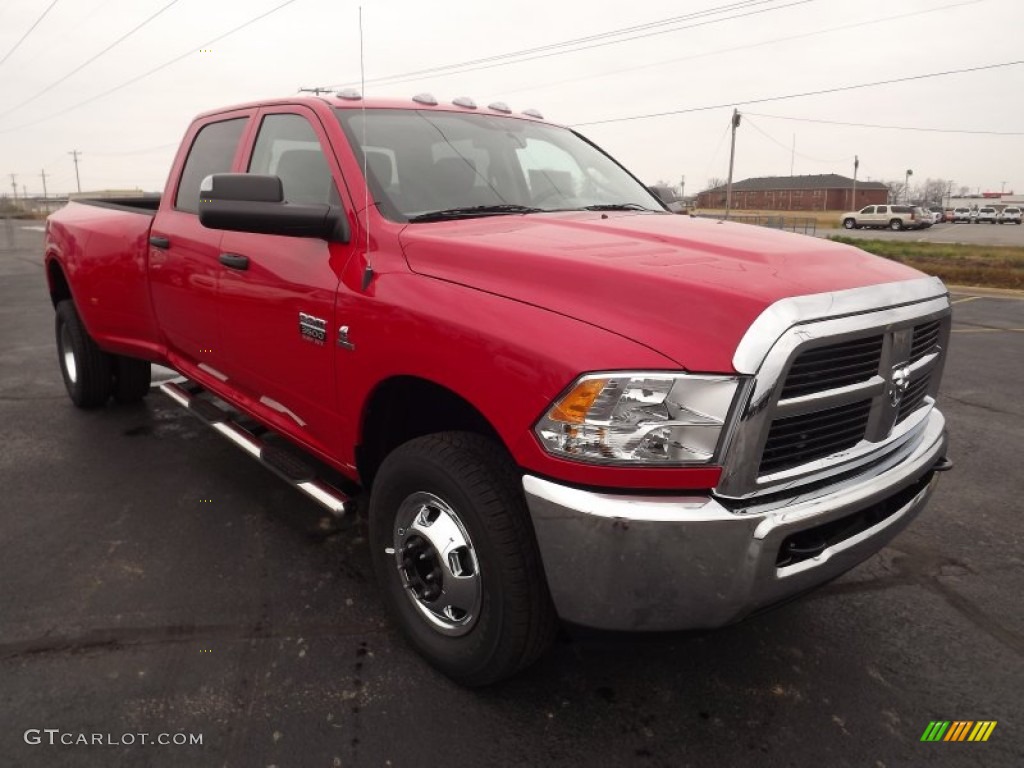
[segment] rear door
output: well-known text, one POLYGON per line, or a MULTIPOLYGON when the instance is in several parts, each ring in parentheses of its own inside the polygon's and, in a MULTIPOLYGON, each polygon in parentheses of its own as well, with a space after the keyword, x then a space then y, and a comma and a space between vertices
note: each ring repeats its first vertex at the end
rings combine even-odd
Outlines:
POLYGON ((179 359, 171 362, 195 365, 216 378, 224 380, 217 279, 222 269, 219 261, 221 232, 203 227, 198 220, 199 189, 202 179, 209 174, 232 171, 238 167, 249 121, 255 110, 225 113, 194 124, 185 140, 188 150, 176 186, 165 194, 150 233, 149 254, 150 292, 159 327, 170 352, 179 359))
MULTIPOLYGON (((235 267, 221 266, 220 304, 226 372, 245 395, 265 408, 267 419, 316 448, 324 449, 338 433, 333 361, 337 350, 335 303, 342 268, 352 252, 352 246, 318 239, 225 231, 220 247, 235 267)), ((341 175, 322 126, 313 111, 295 105, 262 109, 258 115, 252 151, 244 164, 248 172, 280 176, 287 202, 340 206, 341 175)))

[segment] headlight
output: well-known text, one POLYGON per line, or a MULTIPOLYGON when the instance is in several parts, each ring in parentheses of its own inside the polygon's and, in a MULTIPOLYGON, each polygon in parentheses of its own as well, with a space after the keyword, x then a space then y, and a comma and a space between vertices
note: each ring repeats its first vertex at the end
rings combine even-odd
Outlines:
POLYGON ((652 373, 609 374, 587 374, 578 379, 565 395, 559 398, 535 427, 536 434, 547 451, 557 456, 594 463, 668 466, 705 465, 717 458, 727 418, 740 381, 737 377, 652 373))

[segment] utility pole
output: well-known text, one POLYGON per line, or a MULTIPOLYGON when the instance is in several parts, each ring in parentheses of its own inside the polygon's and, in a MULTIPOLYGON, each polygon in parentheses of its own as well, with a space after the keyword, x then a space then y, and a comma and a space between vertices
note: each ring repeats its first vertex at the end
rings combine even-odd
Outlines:
POLYGON ((78 193, 81 193, 81 187, 79 173, 78 158, 81 152, 76 149, 69 152, 73 157, 75 167, 76 179, 76 184, 78 193))
POLYGON ((681 179, 680 188, 680 199, 683 199, 685 196, 685 175, 682 175, 681 179))
POLYGON ((947 199, 946 208, 952 208, 952 191, 954 183, 954 180, 948 180, 947 193, 947 199))
POLYGON ((794 175, 795 153, 795 132, 792 137, 791 160, 790 176, 792 177, 794 175))
POLYGON ((910 200, 910 193, 909 180, 913 173, 912 169, 907 169, 905 176, 905 191, 904 189, 905 204, 909 204, 910 200))
POLYGON ((1005 186, 1007 182, 1005 181, 1001 181, 1001 196, 1006 193, 1005 192, 1005 186))
POLYGON ((855 154, 854 166, 854 170, 852 190, 852 203, 850 208, 851 212, 857 210, 856 195, 857 177, 859 165, 859 157, 855 154))
POLYGON ((17 203, 17 181, 16 183, 17 174, 12 173, 8 175, 10 175, 13 194, 13 201, 16 206, 17 203))
POLYGON ((730 156, 729 169, 727 185, 727 195, 726 202, 725 219, 728 219, 731 208, 733 175, 736 137, 736 130, 740 124, 741 116, 735 107, 731 120, 732 130, 730 156))
POLYGON ((48 195, 47 193, 46 178, 47 174, 45 173, 45 169, 41 169, 41 175, 43 190, 43 197, 45 203, 48 195))

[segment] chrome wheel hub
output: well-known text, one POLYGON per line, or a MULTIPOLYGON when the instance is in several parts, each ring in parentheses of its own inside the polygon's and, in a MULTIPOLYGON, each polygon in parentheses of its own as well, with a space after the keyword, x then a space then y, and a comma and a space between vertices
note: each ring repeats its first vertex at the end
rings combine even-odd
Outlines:
POLYGON ((66 324, 62 324, 60 332, 60 348, 59 352, 62 360, 63 366, 69 381, 74 385, 77 380, 77 366, 74 354, 72 350, 72 345, 70 333, 66 324))
POLYGON ((393 538, 394 546, 387 551, 394 555, 398 571, 407 595, 419 612, 441 634, 456 636, 469 632, 479 616, 482 594, 479 566, 473 544, 459 516, 444 500, 430 493, 418 492, 406 498, 400 506, 396 518, 393 538))

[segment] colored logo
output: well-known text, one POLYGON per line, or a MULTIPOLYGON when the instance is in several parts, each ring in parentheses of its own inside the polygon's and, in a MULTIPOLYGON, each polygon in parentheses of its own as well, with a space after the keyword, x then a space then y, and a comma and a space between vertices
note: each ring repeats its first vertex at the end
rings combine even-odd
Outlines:
POLYGON ((952 741, 957 742, 969 741, 974 742, 988 741, 998 721, 931 721, 920 738, 922 742, 952 741))

